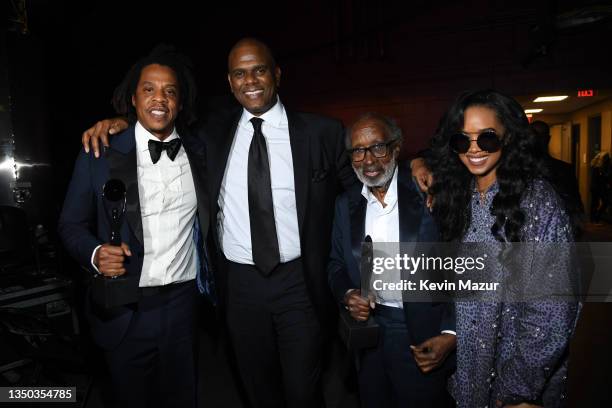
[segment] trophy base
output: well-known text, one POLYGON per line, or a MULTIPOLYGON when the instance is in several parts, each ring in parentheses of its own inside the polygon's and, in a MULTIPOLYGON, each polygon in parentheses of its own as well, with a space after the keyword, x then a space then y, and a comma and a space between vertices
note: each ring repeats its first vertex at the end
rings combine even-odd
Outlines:
POLYGON ((342 308, 340 311, 339 326, 338 328, 340 336, 346 346, 350 350, 357 350, 376 347, 378 343, 379 329, 378 325, 371 316, 367 321, 362 322, 354 320, 346 309, 342 308))
POLYGON ((110 278, 99 275, 93 277, 91 291, 93 302, 97 305, 104 308, 111 308, 119 306, 124 306, 130 304, 137 303, 139 299, 138 282, 125 276, 121 276, 116 278, 110 278))

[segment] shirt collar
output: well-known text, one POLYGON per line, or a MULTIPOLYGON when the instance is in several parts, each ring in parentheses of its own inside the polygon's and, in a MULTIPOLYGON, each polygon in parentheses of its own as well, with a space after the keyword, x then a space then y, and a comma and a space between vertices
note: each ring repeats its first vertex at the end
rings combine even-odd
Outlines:
MULTIPOLYGON (((259 116, 265 123, 271 126, 278 128, 282 127, 288 123, 285 109, 278 96, 277 97, 277 101, 274 106, 264 113, 259 116)), ((239 124, 243 127, 247 129, 252 130, 252 126, 249 122, 255 115, 243 108, 242 115, 239 124)))
MULTIPOLYGON (((485 192, 485 196, 487 197, 491 197, 498 193, 499 191, 499 185, 497 180, 495 180, 494 183, 489 186, 485 192)), ((474 181, 473 179, 471 184, 472 186, 473 195, 479 196, 480 194, 476 185, 475 179, 474 181)))
MULTIPOLYGON (((385 195, 384 202, 388 205, 383 209, 386 211, 391 211, 397 204, 397 164, 392 177, 392 179, 386 194, 385 195)), ((362 188, 361 194, 367 200, 369 205, 373 205, 378 204, 382 209, 382 205, 371 191, 369 187, 364 184, 362 188)))
POLYGON ((475 180, 472 180, 472 198, 473 202, 480 203, 478 204, 483 205, 490 206, 495 196, 499 191, 499 185, 497 180, 485 191, 484 196, 484 201, 481 197, 481 195, 477 189, 475 180))
MULTIPOLYGON (((160 141, 159 139, 143 127, 138 120, 135 126, 135 132, 136 146, 138 151, 140 152, 149 151, 148 142, 149 140, 160 141)), ((163 142, 168 142, 179 137, 175 127, 172 132, 163 142)))

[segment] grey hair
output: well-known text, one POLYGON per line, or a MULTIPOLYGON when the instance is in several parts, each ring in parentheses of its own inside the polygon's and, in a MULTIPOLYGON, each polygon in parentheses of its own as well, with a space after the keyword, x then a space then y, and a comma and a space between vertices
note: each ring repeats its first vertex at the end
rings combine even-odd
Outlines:
POLYGON ((403 142, 403 135, 401 130, 397 124, 396 121, 386 116, 376 113, 372 112, 368 112, 359 116, 352 126, 347 129, 345 139, 345 144, 347 149, 352 149, 352 128, 356 123, 367 120, 373 120, 378 122, 382 124, 385 130, 385 135, 387 140, 399 140, 400 146, 403 142))

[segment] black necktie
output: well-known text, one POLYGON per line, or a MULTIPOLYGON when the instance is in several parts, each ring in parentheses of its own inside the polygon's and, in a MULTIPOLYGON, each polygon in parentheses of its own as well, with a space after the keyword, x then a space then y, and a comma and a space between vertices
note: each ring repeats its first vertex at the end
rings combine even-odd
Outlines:
POLYGON ((153 164, 155 164, 159 161, 162 151, 166 150, 168 157, 173 161, 178 153, 181 145, 181 141, 179 137, 168 142, 164 142, 152 140, 148 140, 148 145, 150 154, 153 164))
POLYGON ((258 269, 265 275, 269 274, 280 261, 279 249, 274 216, 270 169, 266 141, 261 130, 262 119, 254 117, 250 120, 254 129, 254 133, 249 150, 248 161, 248 190, 249 212, 253 261, 258 269))

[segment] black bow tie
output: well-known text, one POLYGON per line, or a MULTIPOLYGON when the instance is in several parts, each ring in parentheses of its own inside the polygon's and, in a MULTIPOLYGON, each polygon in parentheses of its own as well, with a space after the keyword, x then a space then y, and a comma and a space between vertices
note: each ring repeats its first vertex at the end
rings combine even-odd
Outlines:
POLYGON ((155 164, 159 161, 162 151, 166 150, 168 156, 173 162, 181 146, 181 141, 178 137, 168 142, 164 142, 152 140, 148 140, 148 145, 149 151, 153 164, 155 164))

